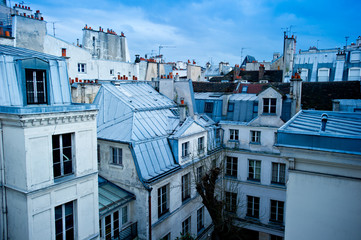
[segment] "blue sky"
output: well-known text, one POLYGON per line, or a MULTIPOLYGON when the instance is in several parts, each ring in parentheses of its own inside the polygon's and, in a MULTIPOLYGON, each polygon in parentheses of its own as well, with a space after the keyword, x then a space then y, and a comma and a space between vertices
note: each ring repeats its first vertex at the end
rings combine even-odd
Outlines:
POLYGON ((194 60, 203 67, 207 60, 217 64, 221 61, 226 61, 232 65, 240 63, 242 48, 243 56, 252 55, 259 61, 271 61, 273 52, 282 52, 283 42, 283 31, 291 26, 291 30, 297 37, 296 49, 307 49, 318 44, 318 48, 325 48, 342 47, 345 43, 345 36, 350 36, 348 42, 354 42, 361 33, 360 16, 361 0, 332 0, 326 1, 312 0, 295 0, 291 1, 281 0, 230 0, 216 1, 212 0, 200 1, 179 0, 175 1, 167 0, 134 0, 130 1, 114 0, 93 1, 95 0, 57 1, 29 0, 25 4, 35 10, 39 9, 48 23, 48 33, 53 34, 51 22, 55 22, 56 36, 70 42, 76 42, 77 38, 81 39, 82 35, 81 29, 87 24, 96 30, 101 26, 105 29, 110 28, 119 33, 123 30, 128 40, 128 47, 133 61, 135 54, 141 54, 158 53, 159 45, 176 46, 172 48, 163 48, 161 52, 167 61, 180 61, 194 60))

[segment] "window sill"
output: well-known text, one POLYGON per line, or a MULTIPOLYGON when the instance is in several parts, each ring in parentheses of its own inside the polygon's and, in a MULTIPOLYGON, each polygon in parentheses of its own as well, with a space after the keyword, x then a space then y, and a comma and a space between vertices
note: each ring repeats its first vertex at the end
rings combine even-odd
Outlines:
POLYGON ((115 163, 110 163, 109 165, 114 168, 122 169, 125 167, 123 165, 113 164, 115 163))
POLYGON ((284 226, 284 223, 279 221, 273 220, 270 219, 269 221, 269 225, 284 226))
POLYGON ((237 176, 227 175, 225 175, 226 178, 235 179, 237 179, 237 176))
POLYGON ((75 173, 59 177, 54 178, 54 183, 58 183, 69 180, 74 179, 75 179, 75 174, 73 174, 75 173))
POLYGON ((254 145, 261 145, 261 143, 259 142, 249 142, 249 144, 254 145))
POLYGON ((184 199, 182 199, 182 205, 184 205, 188 203, 189 201, 190 203, 191 197, 190 196, 184 199))
POLYGON ((204 231, 205 229, 203 225, 202 228, 198 230, 197 231, 197 236, 201 235, 204 231))
POLYGON ((172 213, 169 212, 169 208, 168 210, 160 215, 158 213, 158 221, 162 221, 161 220, 166 218, 172 213))
POLYGON ((229 142, 239 142, 239 140, 229 139, 229 142))
POLYGON ((269 116, 275 116, 278 114, 274 113, 262 113, 262 115, 269 116))
POLYGON ((260 183, 260 179, 247 178, 247 180, 253 182, 260 183))
POLYGON ((276 182, 271 181, 271 185, 282 186, 283 186, 284 188, 285 184, 286 183, 276 182))
POLYGON ((260 219, 256 217, 250 216, 248 216, 246 215, 245 219, 251 222, 254 222, 259 223, 260 221, 260 219))

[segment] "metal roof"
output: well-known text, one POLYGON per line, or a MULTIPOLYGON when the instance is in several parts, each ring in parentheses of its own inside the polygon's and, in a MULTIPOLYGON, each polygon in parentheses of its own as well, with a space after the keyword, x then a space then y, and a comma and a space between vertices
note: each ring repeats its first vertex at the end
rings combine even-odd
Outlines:
POLYGON ((258 99, 257 95, 255 94, 249 94, 241 93, 239 94, 232 94, 229 99, 231 101, 257 101, 258 99))
POLYGON ((197 99, 214 100, 222 100, 224 94, 222 93, 205 92, 196 92, 198 93, 194 93, 194 98, 197 99))
POLYGON ((280 146, 304 148, 310 149, 349 153, 357 154, 361 154, 361 113, 341 112, 302 110, 278 130, 277 146, 280 146), (321 118, 323 114, 327 114, 328 118, 327 119, 326 127, 324 131, 321 130, 321 118))
POLYGON ((113 141, 127 143, 133 148, 133 156, 140 178, 146 181, 150 181, 179 167, 175 162, 167 139, 170 133, 179 123, 179 117, 174 114, 170 109, 175 106, 173 101, 155 91, 152 87, 144 83, 125 83, 116 86, 109 84, 104 84, 99 91, 97 96, 94 101, 99 107, 99 112, 97 121, 98 129, 98 138, 113 141))
POLYGON ((131 193, 112 183, 100 176, 98 176, 98 192, 99 200, 98 198, 99 213, 101 217, 121 206, 125 205, 127 203, 132 200, 135 200, 135 195, 131 193))
POLYGON ((9 55, 18 58, 34 58, 34 57, 42 59, 53 60, 60 60, 64 61, 65 59, 61 57, 51 55, 43 53, 28 49, 16 47, 5 45, 0 45, 0 55, 9 55))

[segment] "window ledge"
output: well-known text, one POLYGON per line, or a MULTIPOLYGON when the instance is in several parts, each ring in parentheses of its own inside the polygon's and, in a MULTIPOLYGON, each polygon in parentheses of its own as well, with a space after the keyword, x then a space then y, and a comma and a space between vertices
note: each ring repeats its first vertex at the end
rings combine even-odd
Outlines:
POLYGON ((75 174, 73 173, 74 174, 70 174, 65 176, 54 178, 54 183, 58 183, 66 181, 73 179, 75 179, 75 174))
POLYGON ((109 165, 114 168, 122 169, 125 167, 123 165, 113 164, 115 163, 110 163, 109 165))
POLYGON ((185 199, 182 199, 182 205, 185 205, 190 202, 192 198, 190 196, 185 199))
POLYGON ((275 182, 271 181, 271 185, 280 186, 281 187, 285 187, 285 183, 275 182))
POLYGON ((261 145, 261 143, 259 142, 249 142, 249 144, 254 145, 261 145))
POLYGON ((255 183, 260 183, 260 179, 247 178, 247 180, 255 183))

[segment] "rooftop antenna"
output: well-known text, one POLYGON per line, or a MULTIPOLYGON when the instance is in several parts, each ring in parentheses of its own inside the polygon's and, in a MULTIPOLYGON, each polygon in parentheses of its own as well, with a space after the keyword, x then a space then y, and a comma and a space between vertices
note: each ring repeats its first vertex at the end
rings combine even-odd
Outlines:
POLYGON ((55 32, 56 28, 55 27, 55 23, 59 22, 60 21, 56 21, 52 22, 49 23, 52 23, 53 27, 53 36, 55 37, 56 36, 55 32))
POLYGON ((347 49, 347 44, 349 37, 350 36, 345 36, 346 43, 346 47, 347 49))
POLYGON ((174 46, 160 45, 159 46, 159 54, 157 55, 160 55, 161 49, 164 48, 177 48, 174 46))

